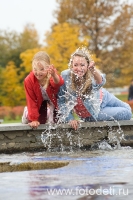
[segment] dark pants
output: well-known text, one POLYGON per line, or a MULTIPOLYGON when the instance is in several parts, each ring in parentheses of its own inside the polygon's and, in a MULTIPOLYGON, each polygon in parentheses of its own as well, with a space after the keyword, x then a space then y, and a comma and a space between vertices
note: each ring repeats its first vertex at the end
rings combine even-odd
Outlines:
MULTIPOLYGON (((48 101, 46 100, 44 100, 41 105, 39 112, 40 116, 39 115, 39 120, 40 124, 45 124, 47 121, 47 105, 48 101)), ((54 122, 57 122, 57 117, 56 119, 57 112, 55 108, 54 111, 54 115, 53 113, 54 122)))

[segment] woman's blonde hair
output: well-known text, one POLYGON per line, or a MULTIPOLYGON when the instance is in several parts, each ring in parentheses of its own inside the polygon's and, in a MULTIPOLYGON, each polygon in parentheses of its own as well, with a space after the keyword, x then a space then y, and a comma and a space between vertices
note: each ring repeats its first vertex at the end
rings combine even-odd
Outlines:
MULTIPOLYGON (((50 59, 49 55, 45 52, 44 51, 41 51, 37 52, 34 56, 32 60, 32 65, 33 67, 35 63, 36 64, 39 62, 42 64, 46 63, 44 64, 49 65, 50 65, 50 59)), ((50 74, 47 74, 46 80, 45 81, 45 85, 43 87, 46 89, 48 87, 50 78, 51 77, 50 74)))
MULTIPOLYGON (((80 89, 81 94, 89 94, 91 92, 92 88, 92 81, 91 79, 92 75, 90 71, 91 70, 87 70, 86 74, 83 77, 81 81, 80 79, 81 91, 80 89)), ((89 50, 85 47, 80 47, 82 48, 79 48, 72 54, 70 59, 69 64, 70 69, 72 69, 73 59, 75 56, 84 57, 86 60, 88 64, 89 67, 89 65, 92 60, 89 50)), ((77 77, 77 75, 72 72, 71 75, 72 84, 71 85, 72 90, 79 92, 79 88, 78 85, 79 81, 77 77)))

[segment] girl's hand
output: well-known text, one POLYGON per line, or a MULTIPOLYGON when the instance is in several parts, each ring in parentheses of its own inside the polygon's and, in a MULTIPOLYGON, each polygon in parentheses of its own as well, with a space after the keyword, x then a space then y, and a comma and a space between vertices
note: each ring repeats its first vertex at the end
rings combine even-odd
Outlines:
POLYGON ((71 127, 75 129, 76 130, 77 130, 79 125, 79 121, 77 120, 71 120, 69 123, 71 127))
POLYGON ((59 77, 56 70, 53 65, 50 65, 48 71, 48 75, 49 73, 52 77, 55 83, 58 84, 60 79, 59 78, 59 77))
POLYGON ((31 126, 29 127, 36 128, 40 125, 40 122, 36 121, 33 121, 29 123, 27 123, 31 126))
POLYGON ((53 65, 50 65, 48 69, 48 73, 53 77, 55 77, 56 73, 56 70, 53 65))

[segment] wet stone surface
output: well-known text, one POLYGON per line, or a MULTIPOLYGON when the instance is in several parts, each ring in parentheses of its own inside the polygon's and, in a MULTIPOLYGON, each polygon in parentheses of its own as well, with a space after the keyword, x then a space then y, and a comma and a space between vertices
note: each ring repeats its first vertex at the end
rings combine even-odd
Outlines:
POLYGON ((52 169, 63 167, 69 164, 69 162, 65 161, 44 161, 40 162, 28 162, 18 163, 14 164, 10 162, 0 162, 0 173, 3 172, 11 172, 22 171, 37 170, 52 169))

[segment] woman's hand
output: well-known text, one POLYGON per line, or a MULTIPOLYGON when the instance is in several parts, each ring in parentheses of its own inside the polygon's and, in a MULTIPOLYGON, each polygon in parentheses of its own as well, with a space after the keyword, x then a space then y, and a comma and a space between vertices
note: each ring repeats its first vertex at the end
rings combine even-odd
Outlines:
POLYGON ((93 61, 91 61, 88 67, 88 69, 91 71, 92 75, 95 71, 95 62, 93 61))
POLYGON ((69 123, 71 127, 75 129, 76 131, 78 129, 79 125, 79 121, 77 120, 71 120, 69 123))
POLYGON ((40 125, 40 122, 36 121, 33 121, 29 123, 27 123, 31 126, 29 127, 36 128, 40 125))
POLYGON ((102 77, 100 73, 95 67, 95 62, 93 61, 91 61, 88 67, 88 68, 93 75, 95 79, 97 84, 102 84, 102 77))

